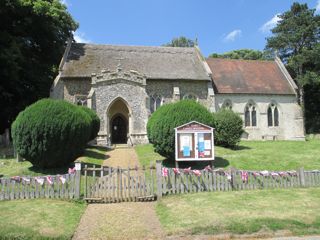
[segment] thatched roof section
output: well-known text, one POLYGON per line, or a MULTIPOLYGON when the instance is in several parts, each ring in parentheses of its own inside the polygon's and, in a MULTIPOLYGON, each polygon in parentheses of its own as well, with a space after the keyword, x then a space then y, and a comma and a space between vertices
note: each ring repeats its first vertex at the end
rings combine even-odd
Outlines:
POLYGON ((203 80, 210 81, 210 78, 198 53, 196 48, 157 47, 131 46, 97 45, 88 44, 72 43, 61 70, 61 78, 80 77, 90 77, 92 73, 98 73, 104 69, 115 70, 119 64, 124 71, 134 70, 145 75, 147 79, 172 79, 195 80, 203 80))

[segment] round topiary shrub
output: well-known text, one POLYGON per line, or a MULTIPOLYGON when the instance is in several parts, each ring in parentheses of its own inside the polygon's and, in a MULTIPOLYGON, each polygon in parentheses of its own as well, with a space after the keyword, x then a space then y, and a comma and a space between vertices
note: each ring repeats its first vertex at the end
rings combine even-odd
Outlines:
POLYGON ((214 117, 215 121, 214 125, 215 127, 215 140, 216 144, 221 146, 228 147, 233 147, 240 142, 240 139, 243 132, 243 122, 239 115, 230 110, 223 109, 221 111, 214 113, 214 117))
POLYGON ((90 136, 89 141, 94 140, 96 138, 98 133, 100 129, 100 120, 96 113, 91 109, 87 107, 83 106, 84 107, 80 107, 90 116, 91 120, 91 132, 90 136))
POLYGON ((46 168, 60 167, 68 164, 76 159, 82 152, 91 137, 91 117, 81 108, 75 105, 62 100, 44 99, 33 104, 20 113, 12 125, 12 133, 13 143, 17 153, 35 166, 46 168))
POLYGON ((193 121, 197 121, 206 125, 213 126, 213 115, 202 105, 192 100, 182 100, 175 103, 166 104, 162 106, 152 114, 148 121, 147 128, 147 132, 149 140, 154 146, 156 152, 165 157, 171 160, 174 160, 175 142, 175 133, 174 128, 186 123, 193 121))

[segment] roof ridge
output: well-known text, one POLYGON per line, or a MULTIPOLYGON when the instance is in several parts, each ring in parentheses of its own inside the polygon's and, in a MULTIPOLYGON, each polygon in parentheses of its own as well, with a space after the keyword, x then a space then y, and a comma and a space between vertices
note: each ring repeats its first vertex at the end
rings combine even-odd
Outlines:
POLYGON ((249 59, 239 59, 223 58, 217 58, 209 57, 205 60, 214 59, 223 60, 232 61, 236 61, 251 62, 273 62, 274 60, 275 59, 269 60, 265 60, 259 59, 255 60, 249 59))
POLYGON ((72 43, 72 45, 79 46, 86 46, 94 48, 94 47, 99 48, 99 47, 104 48, 110 48, 107 50, 120 51, 128 51, 127 49, 133 49, 129 51, 135 52, 152 52, 171 53, 171 54, 178 53, 185 53, 189 54, 194 52, 195 51, 194 47, 175 47, 157 46, 129 45, 122 45, 106 44, 102 44, 82 43, 72 43), (111 49, 113 48, 118 48, 116 49, 111 49))

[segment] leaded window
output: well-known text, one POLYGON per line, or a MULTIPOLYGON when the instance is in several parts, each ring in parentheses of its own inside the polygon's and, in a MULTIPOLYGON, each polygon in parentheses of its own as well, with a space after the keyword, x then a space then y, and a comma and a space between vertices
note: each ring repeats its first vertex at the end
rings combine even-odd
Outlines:
POLYGON ((153 95, 155 96, 151 96, 150 99, 150 112, 152 113, 158 109, 162 104, 163 100, 162 102, 162 97, 158 95, 153 95))
POLYGON ((279 126, 279 111, 277 106, 275 105, 277 104, 272 103, 268 108, 267 113, 268 123, 268 127, 274 127, 279 126))
POLYGON ((225 100, 222 106, 223 110, 224 109, 232 110, 232 104, 230 100, 225 100))
POLYGON ((245 108, 244 117, 245 115, 245 127, 256 127, 257 125, 257 113, 255 105, 253 103, 249 103, 245 108))
POLYGON ((75 98, 75 104, 81 106, 87 106, 87 97, 84 95, 76 95, 75 98))
POLYGON ((184 95, 183 99, 195 100, 196 102, 198 99, 198 98, 195 94, 189 93, 185 95, 184 95))

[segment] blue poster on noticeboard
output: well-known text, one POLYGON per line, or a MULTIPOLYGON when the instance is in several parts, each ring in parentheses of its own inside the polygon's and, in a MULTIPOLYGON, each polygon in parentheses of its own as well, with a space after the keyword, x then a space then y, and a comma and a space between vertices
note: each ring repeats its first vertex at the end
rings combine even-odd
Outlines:
POLYGON ((190 157, 190 147, 188 146, 183 146, 183 156, 186 157, 190 157))
POLYGON ((205 148, 204 142, 199 142, 198 144, 198 148, 199 152, 204 152, 205 148))

